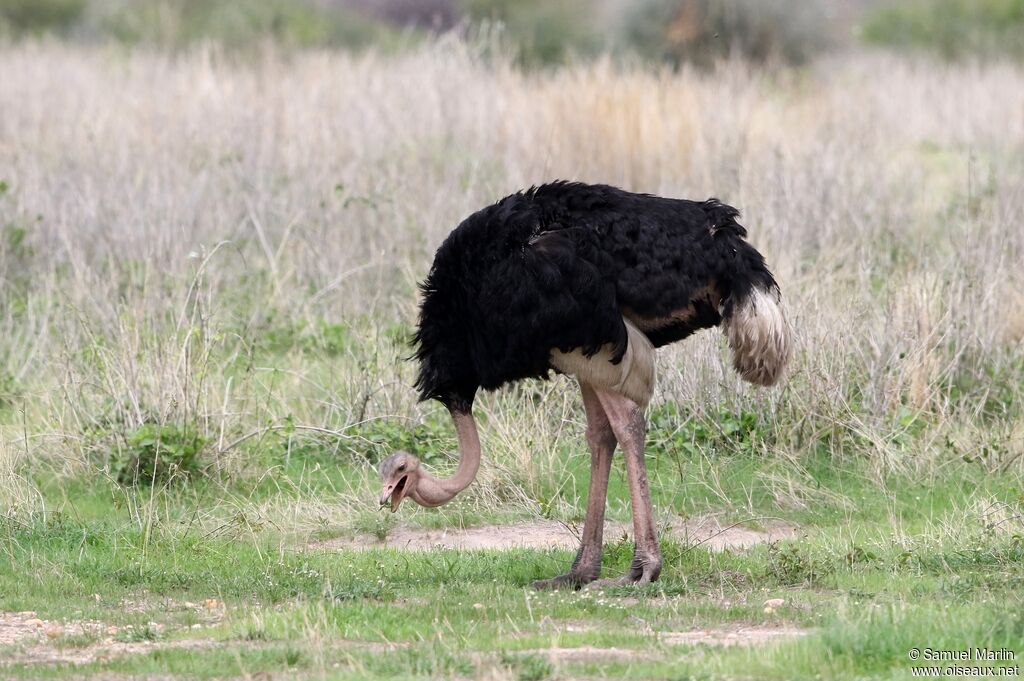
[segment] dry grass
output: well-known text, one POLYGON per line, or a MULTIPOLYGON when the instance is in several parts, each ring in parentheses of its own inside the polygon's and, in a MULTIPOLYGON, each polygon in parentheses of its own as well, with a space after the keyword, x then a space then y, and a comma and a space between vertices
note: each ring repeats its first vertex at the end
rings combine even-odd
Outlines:
MULTIPOLYGON (((714 195, 743 209, 752 240, 773 263, 799 335, 789 387, 769 393, 746 389, 731 373, 720 335, 706 334, 662 354, 659 396, 700 412, 717 403, 754 403, 771 418, 779 454, 796 459, 816 442, 827 442, 836 457, 869 456, 878 472, 927 468, 951 455, 947 440, 997 450, 992 466, 1012 465, 1021 452, 1021 345, 1024 244, 1024 70, 1007 65, 955 66, 864 55, 820 62, 802 71, 762 71, 730 62, 711 72, 661 70, 596 63, 529 75, 474 46, 446 40, 400 56, 266 53, 247 64, 206 49, 177 56, 28 44, 0 48, 0 176, 10 187, 0 198, 2 297, 0 304, 0 372, 6 397, 0 472, 5 504, 32 500, 18 471, 28 462, 48 461, 58 471, 91 470, 97 462, 96 433, 156 421, 192 422, 210 439, 213 462, 228 477, 246 471, 249 449, 229 446, 241 436, 292 421, 346 434, 353 423, 388 415, 417 419, 432 406, 416 407, 401 334, 415 318, 415 288, 440 240, 464 215, 518 188, 556 178, 613 183, 635 190, 696 198, 714 195), (298 334, 314 349, 262 352, 259 345, 282 334, 298 334), (908 448, 901 434, 917 417, 928 424, 908 448), (338 323, 346 334, 340 349, 319 351, 338 323)), ((579 429, 568 388, 559 383, 481 400, 489 419, 483 493, 512 500, 531 493, 531 475, 551 473, 548 453, 579 429)), ((811 498, 806 479, 786 474, 771 483, 781 500, 798 506, 811 498)))

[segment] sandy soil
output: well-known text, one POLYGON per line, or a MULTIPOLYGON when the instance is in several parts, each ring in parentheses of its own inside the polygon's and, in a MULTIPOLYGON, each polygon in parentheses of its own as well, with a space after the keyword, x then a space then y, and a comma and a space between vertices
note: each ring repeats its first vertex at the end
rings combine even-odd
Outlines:
POLYGON ((13 646, 0 661, 0 665, 47 663, 83 664, 129 654, 135 654, 166 647, 205 647, 217 644, 213 639, 189 639, 169 641, 120 641, 115 638, 120 632, 117 628, 98 621, 59 622, 39 619, 33 611, 15 613, 0 613, 0 647, 13 646), (72 642, 79 637, 95 637, 94 641, 81 645, 72 642))
MULTIPOLYGON (((427 529, 403 526, 395 527, 383 541, 372 535, 336 538, 312 544, 309 548, 322 549, 367 549, 383 547, 422 550, 437 548, 486 549, 504 549, 517 547, 536 548, 566 548, 575 549, 578 545, 578 531, 556 521, 536 520, 507 525, 489 525, 466 528, 427 529)), ((769 521, 762 531, 742 526, 722 526, 713 516, 690 520, 680 520, 667 528, 667 532, 678 540, 687 543, 698 543, 717 551, 727 549, 746 548, 757 544, 796 536, 798 530, 795 526, 778 521, 769 521)), ((613 541, 631 533, 631 524, 615 522, 605 524, 605 541, 613 541)))
POLYGON ((28 638, 36 637, 44 633, 45 622, 36 617, 36 613, 28 611, 17 613, 0 613, 0 646, 12 645, 28 638))
MULTIPOLYGON (((747 646, 768 644, 773 642, 806 635, 807 631, 789 626, 732 626, 684 631, 660 632, 656 634, 658 641, 667 646, 697 645, 724 646, 747 646)), ((589 646, 555 647, 523 651, 546 656, 553 661, 564 662, 583 662, 597 659, 614 658, 632 658, 647 655, 646 651, 612 647, 604 648, 589 646)))
POLYGON ((745 645, 761 645, 788 638, 800 637, 807 634, 805 630, 789 626, 736 626, 728 627, 672 632, 661 632, 657 634, 659 641, 666 645, 674 646, 683 645, 696 645, 701 644, 722 646, 745 645))
POLYGON ((602 648, 590 646, 569 647, 571 648, 555 647, 522 651, 527 653, 547 656, 553 662, 585 662, 600 659, 631 658, 641 657, 645 655, 645 651, 627 649, 614 647, 602 648))

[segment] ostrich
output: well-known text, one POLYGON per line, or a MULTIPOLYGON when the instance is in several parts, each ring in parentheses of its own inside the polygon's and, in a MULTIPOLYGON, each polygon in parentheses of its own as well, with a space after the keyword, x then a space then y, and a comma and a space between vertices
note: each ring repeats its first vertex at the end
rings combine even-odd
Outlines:
POLYGON ((722 325, 732 351, 734 368, 748 382, 768 387, 778 380, 790 356, 790 333, 781 303, 781 293, 761 254, 745 241, 746 231, 736 220, 739 211, 714 199, 698 202, 631 193, 611 186, 555 182, 511 195, 465 219, 441 244, 425 283, 414 345, 419 367, 416 385, 421 400, 437 399, 449 410, 456 430, 460 457, 455 474, 443 480, 428 474, 412 454, 397 451, 379 464, 383 487, 380 503, 396 512, 405 497, 426 508, 444 505, 473 482, 480 464, 481 445, 471 408, 478 388, 493 390, 519 378, 546 377, 551 369, 575 377, 582 395, 592 470, 580 547, 568 573, 534 583, 535 588, 580 588, 600 575, 604 515, 612 454, 617 444, 623 449, 632 507, 635 552, 628 572, 614 584, 644 584, 658 579, 662 565, 644 460, 645 416, 655 382, 655 348, 680 340, 701 329, 722 325))

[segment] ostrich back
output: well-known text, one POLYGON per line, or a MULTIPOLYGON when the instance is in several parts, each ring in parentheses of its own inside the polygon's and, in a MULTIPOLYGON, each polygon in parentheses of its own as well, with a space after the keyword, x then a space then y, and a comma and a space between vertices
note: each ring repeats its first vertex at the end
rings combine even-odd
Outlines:
POLYGON ((657 346, 682 339, 700 329, 716 326, 730 314, 733 302, 746 296, 755 285, 767 290, 777 287, 760 254, 745 241, 746 230, 735 221, 739 211, 714 199, 697 202, 627 192, 610 186, 557 182, 514 194, 468 217, 442 242, 422 289, 423 296, 414 344, 420 365, 417 384, 421 399, 437 398, 450 407, 469 407, 478 388, 494 389, 511 380, 548 375, 552 349, 568 352, 578 347, 590 355, 607 344, 614 348, 613 362, 626 350, 627 332, 622 317, 630 319, 657 346))

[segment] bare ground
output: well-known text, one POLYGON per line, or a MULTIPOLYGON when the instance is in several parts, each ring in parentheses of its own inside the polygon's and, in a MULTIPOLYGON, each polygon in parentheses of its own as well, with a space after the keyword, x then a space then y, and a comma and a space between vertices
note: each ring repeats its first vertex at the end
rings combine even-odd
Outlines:
MULTIPOLYGON (((748 646, 769 644, 778 641, 802 636, 808 634, 806 630, 787 625, 730 626, 682 631, 657 632, 656 636, 659 642, 668 646, 702 645, 717 646, 748 646)), ((565 662, 582 661, 609 658, 630 658, 649 655, 647 651, 613 647, 601 648, 590 646, 556 647, 532 650, 527 652, 544 655, 553 661, 565 662)))
MULTIPOLYGON (((401 526, 392 529, 383 540, 373 535, 363 534, 350 537, 340 537, 313 543, 311 549, 368 549, 384 547, 423 550, 439 548, 478 549, 539 548, 562 548, 575 549, 578 544, 578 529, 556 521, 536 520, 506 525, 488 525, 466 528, 429 529, 401 526)), ((662 529, 664 533, 686 544, 699 544, 716 551, 751 547, 757 544, 796 536, 798 527, 774 519, 764 525, 764 529, 755 529, 739 525, 723 525, 711 516, 677 521, 662 529)), ((605 527, 606 542, 631 534, 631 524, 610 521, 605 527)))
POLYGON ((39 619, 33 611, 15 613, 0 613, 0 649, 5 649, 0 665, 51 663, 84 664, 125 655, 143 653, 151 650, 168 647, 185 648, 209 647, 217 643, 212 639, 185 639, 169 641, 123 641, 115 638, 120 632, 117 628, 98 621, 84 621, 62 622, 39 619))
POLYGON ((666 645, 672 646, 700 644, 722 646, 745 645, 761 645, 784 639, 798 637, 806 635, 806 630, 787 625, 771 626, 734 626, 686 631, 668 632, 658 632, 658 640, 666 645))

